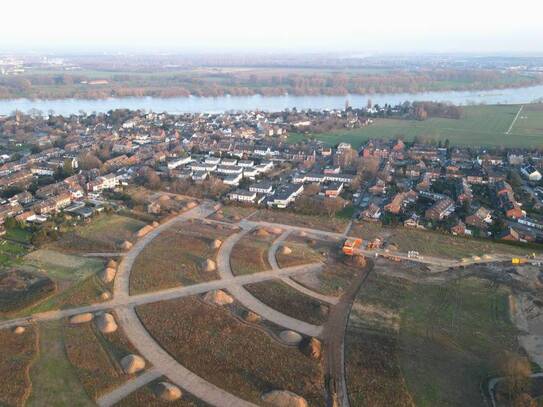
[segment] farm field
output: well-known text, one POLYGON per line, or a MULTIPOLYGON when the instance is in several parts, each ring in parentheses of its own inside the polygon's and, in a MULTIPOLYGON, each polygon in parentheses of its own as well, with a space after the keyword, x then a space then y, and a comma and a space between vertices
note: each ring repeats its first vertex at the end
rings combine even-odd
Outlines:
POLYGON ((269 233, 266 229, 262 228, 251 232, 241 238, 235 245, 231 253, 230 262, 233 274, 236 275, 250 274, 263 271, 270 270, 271 266, 268 262, 268 251, 274 239, 277 238, 277 235, 269 233))
POLYGON ((89 223, 82 226, 78 226, 75 230, 65 233, 60 240, 50 245, 51 248, 69 253, 108 252, 114 252, 119 250, 119 246, 125 241, 129 241, 135 239, 137 231, 147 224, 143 222, 126 216, 122 216, 115 214, 101 214, 89 223))
POLYGON ((13 406, 18 406, 23 405, 28 397, 30 388, 29 369, 38 352, 37 343, 38 335, 34 328, 28 327, 23 333, 19 335, 10 330, 4 329, 0 331, 0 382, 2 385, 2 390, 0 393, 0 405, 13 406))
POLYGON ((286 347, 281 345, 264 332, 241 322, 225 309, 203 303, 195 297, 149 304, 137 307, 138 314, 146 328, 161 345, 166 350, 183 365, 201 377, 241 398, 260 405, 262 393, 274 389, 286 389, 304 397, 311 406, 324 406, 323 388, 324 380, 321 363, 303 355, 297 348, 286 347))
POLYGON ((328 313, 328 307, 320 302, 299 292, 282 282, 270 281, 253 284, 244 286, 249 292, 263 303, 284 314, 303 321, 316 325, 321 325, 326 322, 328 313))
POLYGON ((471 277, 435 284, 414 283, 401 279, 388 277, 381 273, 372 273, 363 286, 353 307, 346 338, 346 357, 347 383, 352 404, 383 406, 394 405, 441 406, 484 406, 480 391, 480 383, 488 377, 500 374, 499 367, 500 359, 505 351, 518 352, 517 331, 509 319, 508 304, 509 288, 488 280, 471 277), (381 386, 398 387, 401 391, 387 393, 381 386))
POLYGON ((212 244, 215 239, 223 240, 233 231, 227 227, 219 225, 208 225, 201 222, 187 222, 180 225, 174 226, 160 234, 148 244, 135 260, 130 279, 130 289, 132 294, 141 293, 184 285, 188 285, 218 279, 218 273, 214 271, 208 271, 204 270, 203 264, 207 259, 215 261, 218 248, 213 248, 212 244))
POLYGON ((448 139, 452 145, 503 147, 514 147, 535 148, 543 146, 543 110, 540 105, 525 105, 523 115, 526 119, 518 119, 510 134, 506 134, 520 108, 518 105, 490 105, 486 106, 468 106, 464 108, 465 117, 457 120, 453 119, 431 118, 424 121, 393 119, 376 119, 373 124, 363 128, 350 130, 341 130, 325 133, 315 133, 308 136, 301 134, 290 134, 289 142, 296 143, 307 137, 318 139, 329 145, 335 145, 341 142, 349 142, 356 148, 371 138, 389 139, 401 136, 408 141, 412 141, 416 136, 429 141, 444 142, 448 139))

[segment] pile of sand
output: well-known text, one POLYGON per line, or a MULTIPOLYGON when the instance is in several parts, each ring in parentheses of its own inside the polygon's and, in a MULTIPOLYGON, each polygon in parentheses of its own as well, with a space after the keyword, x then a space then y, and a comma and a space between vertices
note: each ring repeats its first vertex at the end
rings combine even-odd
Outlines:
POLYGON ((133 245, 132 244, 132 243, 128 241, 124 241, 121 246, 121 248, 123 251, 127 251, 131 249, 133 245))
POLYGON ((261 228, 256 231, 256 235, 261 237, 265 237, 269 236, 269 232, 265 229, 263 228, 261 228))
POLYGON ((161 382, 157 384, 155 392, 157 396, 166 401, 173 401, 177 400, 182 397, 182 392, 179 387, 167 382, 161 382))
POLYGON ((137 232, 137 237, 140 238, 151 232, 153 230, 153 226, 151 225, 147 225, 143 227, 137 232))
POLYGON ((284 342, 289 345, 298 345, 302 340, 303 339, 301 335, 297 332, 290 330, 283 330, 279 335, 280 339, 284 342))
POLYGON ((209 259, 206 259, 202 264, 202 269, 207 272, 212 272, 216 270, 216 264, 213 260, 209 259))
POLYGON ((107 268, 101 272, 99 276, 102 281, 107 284, 112 282, 114 280, 116 273, 116 269, 114 268, 107 268))
POLYGON ((281 250, 281 254, 286 255, 288 255, 292 253, 292 250, 287 246, 282 246, 281 250))
POLYGON ((204 296, 204 300, 208 302, 212 303, 216 305, 222 306, 233 303, 233 297, 232 297, 223 291, 221 290, 214 290, 209 292, 204 296))
POLYGON ((130 354, 121 359, 120 363, 125 373, 130 374, 134 374, 144 369, 146 364, 144 359, 138 355, 130 354))
POLYGON ((83 313, 81 314, 75 315, 71 317, 69 321, 70 321, 71 324, 78 324, 90 322, 93 318, 95 316, 91 313, 83 313))
POLYGON ((18 326, 12 331, 16 334, 19 335, 23 334, 26 330, 26 328, 22 326, 18 326))
POLYGON ((256 323, 260 321, 261 320, 261 316, 251 311, 246 311, 245 315, 244 316, 245 321, 252 323, 256 323))
POLYGON ((216 249, 220 248, 221 244, 222 246, 222 241, 218 239, 216 239, 212 242, 211 247, 211 248, 216 249))
POLYGON ((280 234, 284 231, 281 228, 277 227, 272 227, 268 229, 271 234, 280 234))
POLYGON ((261 398, 264 402, 277 407, 308 407, 307 401, 302 397, 296 394, 289 391, 283 390, 276 390, 263 394, 261 398))
POLYGON ((159 223, 157 221, 153 221, 151 225, 154 229, 155 228, 159 226, 159 223))
POLYGON ((109 300, 111 298, 111 294, 107 291, 100 293, 100 299, 103 300, 109 300))
POLYGON ((321 341, 315 338, 310 338, 302 341, 300 345, 300 349, 302 353, 311 358, 317 360, 321 358, 322 352, 322 345, 321 341))
POLYGON ((300 231, 298 235, 301 237, 306 237, 307 235, 308 234, 304 231, 300 231))
POLYGON ((195 208, 198 204, 196 203, 198 202, 192 201, 188 203, 187 203, 186 207, 189 209, 195 208))
POLYGON ((109 260, 106 266, 108 268, 114 268, 116 269, 118 265, 116 261, 112 259, 110 260, 109 260))
POLYGON ((96 325, 100 332, 105 333, 105 334, 115 332, 118 328, 117 324, 113 316, 109 313, 103 313, 98 315, 95 319, 96 325))
POLYGON ((241 216, 237 215, 234 215, 233 218, 234 221, 240 221, 242 219, 241 216))

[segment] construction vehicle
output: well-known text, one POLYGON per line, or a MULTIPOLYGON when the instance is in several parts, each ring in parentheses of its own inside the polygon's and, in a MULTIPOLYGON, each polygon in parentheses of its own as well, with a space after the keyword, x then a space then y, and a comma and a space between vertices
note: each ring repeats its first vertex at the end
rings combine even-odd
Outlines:
POLYGON ((362 239, 356 238, 349 238, 345 240, 345 241, 342 248, 342 251, 345 255, 352 256, 355 254, 355 249, 359 248, 362 244, 362 239))
POLYGON ((524 264, 528 261, 527 260, 522 258, 512 258, 511 262, 512 262, 513 265, 517 265, 524 264))

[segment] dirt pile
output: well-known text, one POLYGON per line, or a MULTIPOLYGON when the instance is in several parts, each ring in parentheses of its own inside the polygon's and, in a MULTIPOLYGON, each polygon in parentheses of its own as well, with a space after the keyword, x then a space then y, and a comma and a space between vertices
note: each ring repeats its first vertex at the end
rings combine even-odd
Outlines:
POLYGON ((177 400, 182 397, 182 392, 179 387, 167 382, 160 382, 156 387, 155 394, 160 398, 166 401, 173 401, 177 400))
POLYGON ((216 270, 216 264, 213 260, 209 259, 206 259, 202 264, 202 269, 207 272, 212 272, 216 270))
POLYGON ((112 268, 116 269, 118 267, 118 263, 114 260, 112 259, 110 260, 109 260, 106 266, 106 268, 112 268))
POLYGON ((284 231, 281 228, 277 227, 272 227, 270 228, 269 229, 269 233, 277 235, 278 234, 280 234, 284 231))
POLYGON ((133 245, 132 244, 132 243, 128 241, 124 241, 121 245, 121 249, 124 251, 127 251, 131 249, 133 245))
POLYGON ((291 249, 287 246, 282 246, 281 250, 281 254, 286 255, 290 255, 292 253, 292 249, 291 249))
POLYGON ((283 390, 275 390, 269 392, 262 395, 262 400, 272 406, 277 407, 308 407, 307 401, 302 397, 296 394, 289 391, 283 390))
POLYGON ((199 204, 196 203, 198 202, 192 201, 188 203, 187 203, 186 207, 189 209, 193 209, 194 208, 199 204))
POLYGON ((20 326, 16 327, 13 331, 15 334, 19 335, 23 334, 26 330, 26 328, 22 326, 20 326))
POLYGON ((99 314, 95 319, 96 325, 100 332, 105 333, 105 334, 115 332, 118 328, 117 324, 112 314, 108 313, 102 313, 104 314, 99 314))
POLYGON ((302 340, 302 335, 297 332, 290 330, 283 330, 279 335, 280 339, 288 345, 298 345, 302 340))
POLYGON ((93 320, 94 316, 92 313, 83 313, 81 314, 75 315, 71 317, 69 321, 70 321, 71 324, 80 324, 89 322, 93 320))
POLYGON ((261 319, 260 315, 259 315, 249 310, 245 312, 244 317, 245 321, 252 323, 256 323, 260 321, 261 319))
POLYGON ((215 290, 208 292, 204 297, 204 301, 212 303, 216 305, 222 306, 233 303, 233 297, 232 297, 225 292, 221 290, 215 290))
POLYGON ((153 230, 153 226, 151 225, 147 225, 138 230, 138 231, 136 235, 139 239, 140 238, 146 235, 152 231, 153 230))
POLYGON ((112 282, 114 280, 116 273, 116 269, 114 268, 107 268, 101 272, 99 276, 102 281, 103 282, 107 284, 112 282))
POLYGON ((256 236, 262 237, 266 237, 269 236, 269 232, 265 229, 263 228, 261 228, 256 231, 256 236))
POLYGON ((218 239, 216 239, 212 242, 211 247, 213 249, 217 249, 221 247, 222 243, 222 241, 218 239))
POLYGON ((317 360, 321 358, 322 352, 322 345, 321 341, 315 338, 310 338, 303 340, 300 344, 300 350, 307 356, 313 359, 317 360))
POLYGON ((130 374, 134 374, 144 369, 146 364, 144 359, 138 355, 130 354, 121 359, 120 363, 125 373, 130 374))

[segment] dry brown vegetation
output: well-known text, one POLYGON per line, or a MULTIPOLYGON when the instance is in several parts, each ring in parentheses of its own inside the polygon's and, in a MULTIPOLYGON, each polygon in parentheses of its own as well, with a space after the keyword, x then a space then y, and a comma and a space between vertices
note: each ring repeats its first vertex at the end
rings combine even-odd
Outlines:
POLYGON ((341 233, 344 232, 348 222, 343 219, 332 218, 325 216, 316 216, 306 215, 280 210, 271 210, 265 209, 257 212, 251 219, 274 223, 286 224, 296 226, 341 233))
POLYGON ((276 259, 279 267, 284 268, 307 264, 324 261, 324 257, 316 250, 308 245, 307 243, 296 240, 289 240, 284 243, 284 245, 291 249, 291 253, 287 254, 282 253, 280 246, 276 254, 276 259))
POLYGON ((227 205, 229 206, 224 206, 216 212, 210 216, 210 220, 211 219, 228 222, 236 223, 250 215, 255 212, 255 207, 249 207, 243 206, 227 205))
POLYGON ((299 292, 285 284, 281 282, 268 281, 265 282, 246 285, 245 288, 258 299, 272 308, 291 317, 305 321, 312 324, 319 325, 323 324, 327 320, 328 310, 327 306, 316 300, 299 292))
POLYGON ((0 330, 0 381, 1 385, 0 400, 0 405, 13 406, 23 406, 30 393, 31 385, 29 374, 30 366, 37 354, 38 350, 38 339, 36 330, 32 327, 27 327, 24 333, 18 335, 9 329, 0 330))
POLYGON ((271 266, 268 262, 268 251, 272 241, 278 236, 271 234, 262 237, 257 230, 246 235, 239 240, 234 247, 231 253, 230 262, 233 274, 237 275, 250 274, 263 271, 270 270, 271 266))
POLYGON ((121 358, 134 350, 120 329, 112 334, 103 335, 96 330, 92 322, 78 325, 64 325, 65 350, 69 360, 76 370, 77 376, 90 398, 95 399, 118 386, 131 377, 124 374, 118 362, 121 358))
POLYGON ((223 226, 208 225, 196 222, 186 222, 178 226, 174 226, 163 232, 148 244, 135 260, 130 277, 130 289, 132 293, 140 293, 209 281, 218 279, 218 275, 215 271, 211 272, 202 270, 202 263, 207 259, 214 260, 218 250, 211 247, 213 240, 218 239, 222 240, 233 231, 223 226))
POLYGON ((55 292, 56 286, 52 280, 42 274, 16 269, 12 269, 7 271, 0 271, 0 315, 14 312, 36 303, 55 292))
POLYGON ((286 389, 305 397, 311 406, 324 406, 323 385, 323 371, 320 363, 305 356, 297 349, 282 346, 261 330, 249 326, 232 316, 228 310, 202 303, 199 299, 192 297, 144 305, 137 308, 137 312, 146 327, 160 344, 183 365, 198 375, 221 388, 249 401, 259 404, 262 392, 274 389, 286 389))
POLYGON ((162 381, 168 381, 168 378, 162 377, 137 390, 129 395, 119 402, 115 404, 115 407, 205 407, 209 405, 182 390, 184 395, 180 399, 173 401, 166 401, 156 396, 156 392, 155 388, 158 383, 162 381))

